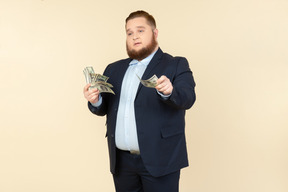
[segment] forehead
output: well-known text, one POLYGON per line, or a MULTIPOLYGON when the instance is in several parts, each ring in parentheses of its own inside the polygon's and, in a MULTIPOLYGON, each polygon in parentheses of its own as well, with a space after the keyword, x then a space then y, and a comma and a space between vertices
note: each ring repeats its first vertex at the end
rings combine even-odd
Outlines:
POLYGON ((147 20, 145 19, 147 18, 141 17, 136 17, 138 18, 130 19, 126 24, 126 30, 132 30, 134 28, 144 27, 146 28, 150 27, 151 28, 148 24, 147 20))

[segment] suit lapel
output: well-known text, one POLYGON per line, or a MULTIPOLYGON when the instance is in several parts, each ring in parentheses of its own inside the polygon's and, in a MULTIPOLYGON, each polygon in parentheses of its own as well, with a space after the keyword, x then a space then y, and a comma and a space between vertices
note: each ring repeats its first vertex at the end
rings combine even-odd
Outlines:
POLYGON ((121 79, 121 85, 123 80, 123 79, 127 69, 129 67, 129 63, 133 60, 131 59, 126 59, 128 60, 122 63, 122 64, 117 70, 118 75, 116 75, 120 78, 118 79, 121 79))
MULTIPOLYGON (((146 80, 147 79, 148 79, 155 74, 153 74, 153 69, 160 63, 161 59, 161 58, 163 54, 162 50, 159 48, 150 62, 147 67, 142 77, 142 79, 146 80)), ((136 97, 143 86, 140 82, 137 92, 136 97)))
POLYGON ((119 66, 115 72, 117 73, 117 79, 116 83, 118 84, 119 88, 119 94, 121 94, 122 84, 124 77, 128 67, 129 67, 129 63, 133 60, 132 59, 128 59, 126 60, 120 65, 119 66))

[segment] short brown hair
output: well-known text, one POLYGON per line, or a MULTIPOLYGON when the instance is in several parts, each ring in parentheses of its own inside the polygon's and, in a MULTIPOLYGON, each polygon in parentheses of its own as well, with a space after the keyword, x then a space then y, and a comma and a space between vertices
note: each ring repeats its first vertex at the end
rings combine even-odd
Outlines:
POLYGON ((146 12, 142 10, 139 10, 131 13, 130 14, 126 19, 126 25, 128 21, 135 18, 140 17, 144 17, 147 21, 150 26, 155 29, 156 27, 156 22, 153 16, 146 12))

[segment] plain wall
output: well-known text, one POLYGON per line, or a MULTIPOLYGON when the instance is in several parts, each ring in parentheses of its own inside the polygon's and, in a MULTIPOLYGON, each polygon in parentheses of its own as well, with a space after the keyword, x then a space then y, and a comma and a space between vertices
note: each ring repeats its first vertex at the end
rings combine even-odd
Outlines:
POLYGON ((93 66, 97 73, 101 73, 109 63, 126 57, 124 21, 130 12, 141 9, 148 11, 156 18, 159 31, 159 43, 162 50, 176 56, 185 56, 188 60, 195 77, 197 98, 195 105, 186 113, 186 129, 190 166, 182 171, 180 186, 182 192, 288 192, 288 186, 288 39, 288 0, 200 0, 156 1, 152 0, 140 1, 54 0, 0 0, 0 80, 1 84, 0 113, 0 192, 77 192, 114 191, 112 177, 109 171, 108 152, 105 136, 105 117, 98 117, 89 112, 82 92, 86 81, 82 71, 86 66, 93 66))

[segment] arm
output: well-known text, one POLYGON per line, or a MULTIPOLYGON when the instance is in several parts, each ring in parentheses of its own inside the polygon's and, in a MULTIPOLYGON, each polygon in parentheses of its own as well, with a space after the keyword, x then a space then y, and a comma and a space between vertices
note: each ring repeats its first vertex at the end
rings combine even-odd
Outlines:
POLYGON ((171 80, 167 77, 166 76, 162 76, 158 79, 156 89, 161 93, 165 95, 170 95, 169 99, 164 99, 164 101, 172 105, 177 108, 184 109, 189 109, 194 103, 196 99, 195 90, 194 91, 195 84, 194 79, 192 75, 192 72, 189 67, 188 61, 184 58, 182 58, 178 57, 175 64, 177 66, 175 70, 176 70, 175 75, 171 76, 171 80))
POLYGON ((102 98, 98 89, 97 88, 88 90, 90 89, 88 88, 92 85, 91 84, 87 84, 84 88, 83 93, 85 98, 87 99, 88 103, 88 107, 91 112, 97 115, 98 115, 102 116, 106 114, 101 111, 102 106, 102 98))

